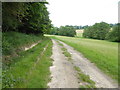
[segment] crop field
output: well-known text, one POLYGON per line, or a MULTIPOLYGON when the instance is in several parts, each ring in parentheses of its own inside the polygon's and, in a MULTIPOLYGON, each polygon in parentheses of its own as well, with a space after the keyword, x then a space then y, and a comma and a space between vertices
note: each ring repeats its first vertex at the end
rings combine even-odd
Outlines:
POLYGON ((76 30, 76 37, 82 37, 83 35, 83 29, 79 30, 76 30))
POLYGON ((111 77, 116 80, 118 79, 118 43, 114 42, 111 42, 103 40, 88 39, 84 38, 67 37, 63 36, 49 35, 45 35, 55 39, 60 40, 67 44, 71 46, 76 50, 80 52, 93 63, 105 73, 111 77))

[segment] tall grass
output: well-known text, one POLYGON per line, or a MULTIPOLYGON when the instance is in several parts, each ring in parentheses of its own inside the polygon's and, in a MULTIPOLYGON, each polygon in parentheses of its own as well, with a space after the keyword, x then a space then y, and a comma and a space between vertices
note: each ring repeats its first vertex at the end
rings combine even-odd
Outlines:
POLYGON ((27 47, 34 43, 35 43, 43 39, 43 36, 37 35, 31 35, 33 34, 29 35, 17 32, 3 32, 2 35, 2 53, 3 59, 2 57, 3 63, 3 68, 5 68, 10 64, 12 63, 10 62, 14 62, 12 58, 13 57, 18 56, 20 52, 24 51, 24 47, 27 47))
POLYGON ((17 49, 21 47, 30 45, 30 44, 34 43, 39 40, 43 38, 42 37, 34 35, 30 34, 32 35, 22 34, 24 33, 12 32, 3 32, 2 35, 2 45, 3 49, 2 47, 3 51, 2 49, 3 53, 2 51, 3 55, 8 55, 13 54, 16 50, 17 49))
POLYGON ((75 47, 73 48, 80 52, 87 58, 92 62, 96 64, 96 66, 97 66, 104 72, 110 76, 114 79, 118 80, 118 43, 105 41, 106 40, 96 40, 92 39, 80 38, 69 37, 61 36, 56 36, 54 35, 53 37, 53 35, 49 37, 60 40, 73 47, 75 47))
POLYGON ((5 88, 47 88, 47 84, 50 79, 49 74, 50 74, 49 67, 51 66, 51 62, 52 62, 50 58, 51 54, 51 50, 52 44, 51 40, 47 38, 44 38, 43 41, 36 46, 31 49, 27 50, 29 51, 24 51, 20 53, 19 57, 14 58, 17 62, 11 65, 9 69, 3 71, 3 77, 2 79, 3 83, 2 87, 5 88), (48 45, 45 52, 43 52, 46 45, 48 45), (39 57, 39 62, 37 62, 37 61, 39 57), (42 52, 43 54, 43 55, 41 54, 42 52), (43 56, 40 56, 41 55, 43 56))

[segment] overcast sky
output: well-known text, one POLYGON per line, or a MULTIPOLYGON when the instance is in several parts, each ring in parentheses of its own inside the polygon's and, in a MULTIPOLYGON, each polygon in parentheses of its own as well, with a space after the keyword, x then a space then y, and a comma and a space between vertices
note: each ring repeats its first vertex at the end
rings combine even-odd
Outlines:
POLYGON ((48 10, 50 13, 50 19, 52 20, 52 24, 55 26, 59 26, 58 27, 62 25, 64 26, 65 25, 83 25, 81 26, 88 25, 93 25, 94 23, 103 21, 109 23, 117 23, 118 21, 118 3, 120 0, 46 0, 50 3, 49 4, 48 6, 47 4, 48 10))

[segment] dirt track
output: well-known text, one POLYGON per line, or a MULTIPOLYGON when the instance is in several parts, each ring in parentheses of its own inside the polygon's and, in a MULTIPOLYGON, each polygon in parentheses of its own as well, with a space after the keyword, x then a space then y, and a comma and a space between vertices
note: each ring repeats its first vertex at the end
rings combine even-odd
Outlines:
MULTIPOLYGON (((53 65, 54 66, 50 67, 51 75, 52 79, 50 83, 48 83, 48 86, 51 88, 79 88, 79 83, 77 82, 79 82, 76 76, 76 73, 74 69, 73 70, 73 65, 72 66, 71 62, 67 61, 65 56, 63 55, 59 45, 58 44, 55 40, 51 40, 53 41, 53 53, 52 58, 54 61, 53 60, 53 65)), ((95 84, 97 88, 117 88, 117 84, 115 84, 111 78, 107 76, 102 72, 92 63, 88 60, 80 53, 75 50, 71 47, 60 41, 72 56, 73 64, 78 67, 82 70, 85 74, 90 76, 91 80, 92 80, 97 84, 95 84)))
POLYGON ((63 55, 59 45, 58 44, 55 40, 51 40, 53 41, 53 52, 52 59, 54 60, 53 62, 53 66, 51 67, 50 68, 52 75, 51 74, 52 79, 50 83, 47 85, 51 88, 78 88, 79 86, 77 78, 75 74, 77 73, 75 72, 73 67, 71 63, 67 60, 65 56, 63 55))

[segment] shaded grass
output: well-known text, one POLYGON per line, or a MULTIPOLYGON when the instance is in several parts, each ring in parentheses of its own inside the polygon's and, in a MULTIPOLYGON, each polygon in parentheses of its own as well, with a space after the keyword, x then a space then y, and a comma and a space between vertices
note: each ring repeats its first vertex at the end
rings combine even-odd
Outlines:
POLYGON ((80 69, 79 67, 74 66, 74 68, 77 72, 78 76, 77 74, 79 80, 83 82, 81 83, 86 83, 84 85, 80 85, 80 88, 97 88, 95 86, 95 82, 91 80, 89 76, 84 74, 80 69))
POLYGON ((114 79, 118 80, 118 43, 106 41, 104 40, 96 40, 92 39, 80 38, 68 37, 62 36, 48 35, 49 37, 60 40, 73 47, 75 47, 73 48, 80 52, 87 58, 92 62, 96 64, 97 68, 98 67, 104 72, 108 75, 112 77, 114 79))
POLYGON ((13 88, 11 87, 20 88, 27 88, 25 87, 30 88, 37 88, 35 87, 43 88, 41 87, 47 88, 47 82, 48 82, 50 78, 49 77, 50 74, 49 67, 51 64, 51 58, 50 60, 51 53, 51 49, 52 43, 50 39, 46 38, 44 38, 43 41, 31 49, 30 49, 27 51, 21 52, 20 56, 14 59, 17 61, 17 62, 11 65, 10 69, 4 70, 3 73, 3 77, 2 79, 3 83, 2 87, 5 88, 13 88), (34 65, 38 58, 42 52, 44 48, 48 43, 48 46, 42 57, 41 55, 40 61, 39 61, 34 69, 31 69, 34 65))

